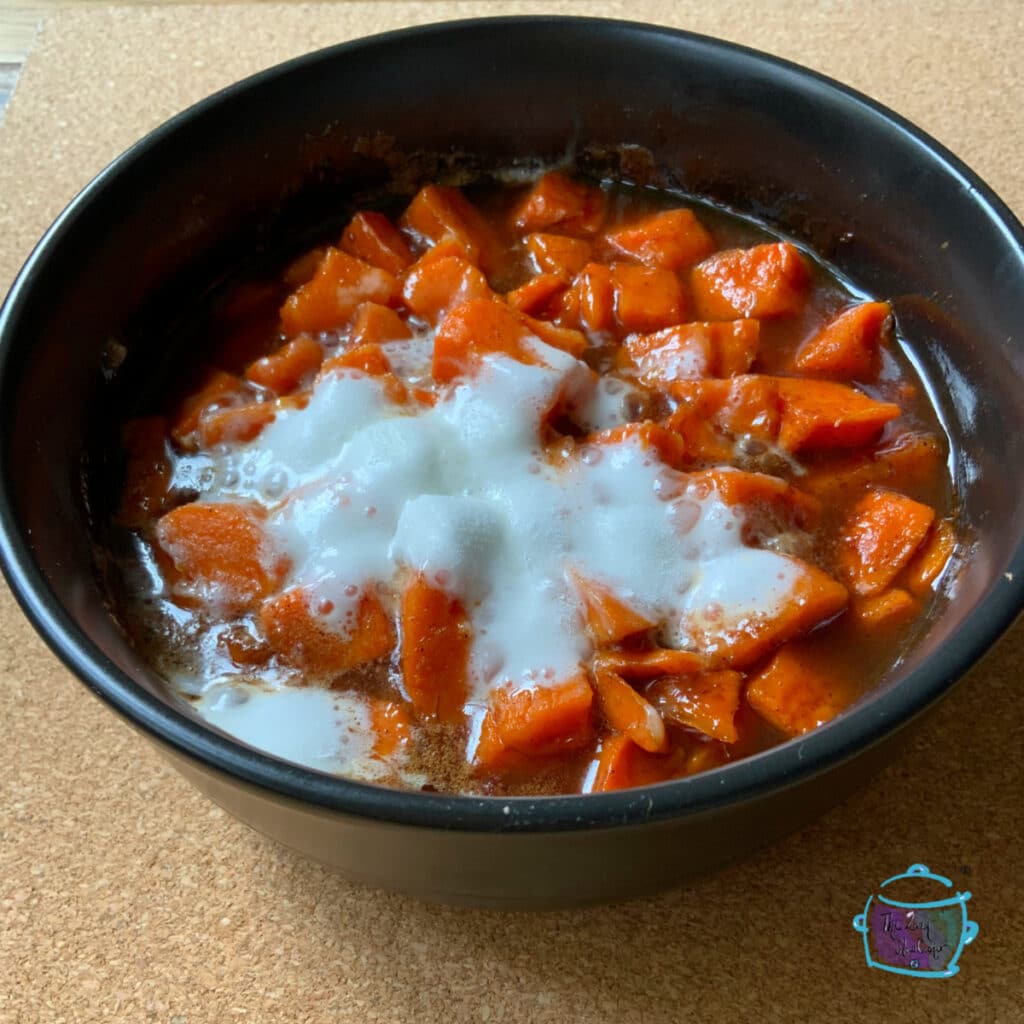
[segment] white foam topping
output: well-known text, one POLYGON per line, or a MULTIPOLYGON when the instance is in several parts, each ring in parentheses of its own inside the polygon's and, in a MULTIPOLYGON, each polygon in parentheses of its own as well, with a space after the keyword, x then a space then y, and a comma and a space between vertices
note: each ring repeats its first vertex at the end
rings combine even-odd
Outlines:
POLYGON ((270 539, 292 563, 289 585, 309 586, 325 610, 325 620, 340 632, 366 586, 398 587, 410 571, 419 572, 462 601, 472 621, 472 700, 481 702, 496 684, 553 684, 574 673, 592 651, 572 574, 603 583, 635 609, 665 624, 665 640, 679 646, 693 646, 687 623, 713 605, 717 622, 738 623, 755 615, 774 615, 800 578, 800 565, 787 557, 743 546, 740 514, 722 503, 715 491, 700 499, 686 493, 686 477, 663 466, 654 451, 633 440, 587 447, 554 462, 540 449, 539 422, 558 396, 572 390, 575 405, 599 410, 603 426, 614 425, 607 398, 618 398, 581 363, 537 341, 537 351, 550 366, 525 365, 504 357, 487 357, 474 378, 448 388, 434 407, 417 410, 390 402, 379 381, 354 371, 334 372, 317 383, 307 408, 284 411, 258 438, 219 457, 217 484, 202 500, 251 499, 267 505, 270 539))
POLYGON ((204 719, 250 746, 286 760, 325 772, 355 774, 366 779, 380 778, 384 773, 385 765, 371 756, 374 737, 367 706, 357 698, 317 688, 296 688, 266 689, 246 684, 216 685, 206 690, 195 706, 204 719))

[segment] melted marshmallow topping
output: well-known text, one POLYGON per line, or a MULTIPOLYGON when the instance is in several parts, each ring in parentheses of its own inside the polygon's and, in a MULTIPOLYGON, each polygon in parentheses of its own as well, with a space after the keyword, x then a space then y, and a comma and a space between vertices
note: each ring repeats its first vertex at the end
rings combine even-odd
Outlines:
POLYGON ((383 765, 370 757, 373 739, 369 713, 364 702, 356 698, 322 689, 287 687, 270 691, 256 686, 235 683, 214 685, 205 691, 195 708, 210 723, 255 748, 272 752, 275 756, 325 772, 354 771, 364 779, 382 775, 383 765))
MULTIPOLYGON (((589 411, 595 425, 611 426, 627 419, 621 394, 601 383, 583 364, 538 341, 534 349, 546 365, 528 365, 503 357, 487 357, 472 378, 454 382, 431 408, 415 408, 390 401, 381 382, 354 370, 336 370, 319 380, 306 407, 282 411, 257 439, 214 458, 215 480, 201 500, 256 500, 267 508, 270 541, 292 564, 288 585, 309 586, 327 627, 345 633, 366 587, 398 588, 408 571, 420 572, 461 601, 472 620, 471 702, 483 702, 497 685, 551 685, 573 674, 592 651, 573 575, 604 584, 637 611, 664 625, 663 643, 694 648, 693 631, 703 621, 739 626, 750 618, 775 614, 799 582, 800 568, 787 557, 743 545, 741 512, 722 503, 716 492, 695 494, 685 475, 671 470, 637 440, 584 446, 554 460, 541 449, 540 422, 558 400, 589 411)), ((414 343, 403 342, 402 358, 415 360, 414 343)))

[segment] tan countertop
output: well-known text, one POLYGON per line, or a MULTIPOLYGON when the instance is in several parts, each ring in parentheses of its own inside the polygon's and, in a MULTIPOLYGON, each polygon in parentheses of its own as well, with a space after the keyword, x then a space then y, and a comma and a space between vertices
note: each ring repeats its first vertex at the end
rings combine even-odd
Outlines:
MULTIPOLYGON (((637 1022, 686 1021, 1024 1021, 1024 758, 1024 627, 1020 624, 912 738, 896 762, 860 794, 806 830, 740 866, 655 901, 590 911, 530 916, 436 908, 352 886, 252 833, 195 793, 138 737, 77 685, 44 648, 3 590, 0 612, 0 1021, 30 1024, 67 1021, 254 1022, 552 1021, 637 1022), (982 929, 952 981, 927 982, 870 971, 850 922, 879 881, 921 861, 974 892, 970 913, 982 929)), ((315 47, 407 23, 512 11, 598 13, 671 24, 725 37, 800 61, 861 88, 921 124, 974 166, 1019 213, 1024 213, 1024 86, 1018 57, 1024 9, 1012 0, 983 3, 779 2, 478 3, 348 3, 324 7, 248 5, 58 10, 47 23, 22 75, 0 133, 0 285, 5 287, 39 235, 73 193, 126 145, 182 107, 245 74, 315 47)))

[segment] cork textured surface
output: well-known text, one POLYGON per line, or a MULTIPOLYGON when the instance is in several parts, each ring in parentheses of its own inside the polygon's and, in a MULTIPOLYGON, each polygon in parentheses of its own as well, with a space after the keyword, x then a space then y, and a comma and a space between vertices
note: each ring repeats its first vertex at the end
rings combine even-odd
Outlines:
MULTIPOLYGON (((1024 622, 1017 626, 905 744, 896 762, 854 798, 796 836, 719 875, 652 901, 585 911, 522 915, 440 908, 353 886, 249 831, 193 791, 146 742, 89 696, 50 655, 2 588, 0 605, 0 1022, 154 1021, 169 1024, 245 1022, 568 1021, 606 1022, 890 1020, 1024 1021, 1024 853, 1024 765, 1019 746, 1024 730, 1024 622), (934 984, 869 970, 851 920, 883 879, 921 861, 973 892, 970 915, 982 928, 956 979, 934 984)), ((897 109, 945 143, 985 178, 1019 215, 1024 213, 1024 84, 1018 56, 1024 9, 1014 2, 893 4, 870 0, 803 5, 791 0, 764 3, 634 0, 630 3, 394 3, 380 0, 320 6, 232 5, 61 10, 46 23, 0 128, 0 289, 5 289, 45 227, 88 178, 138 137, 187 105, 246 74, 320 46, 403 25, 500 12, 598 14, 674 25, 751 45, 826 72, 897 109)))

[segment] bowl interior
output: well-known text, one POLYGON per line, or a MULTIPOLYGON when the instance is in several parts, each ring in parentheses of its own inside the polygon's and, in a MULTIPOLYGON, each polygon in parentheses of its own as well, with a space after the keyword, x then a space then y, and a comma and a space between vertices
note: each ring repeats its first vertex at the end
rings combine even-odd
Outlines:
MULTIPOLYGON (((1021 227, 978 180, 909 126, 818 76, 742 49, 667 30, 612 22, 534 18, 460 23, 390 34, 310 55, 225 91, 165 125, 106 170, 61 217, 13 289, 0 324, 0 476, 6 569, 21 600, 61 654, 94 687, 151 730, 199 756, 216 757, 232 744, 204 739, 169 706, 160 681, 138 656, 111 613, 95 553, 105 505, 91 487, 111 458, 113 417, 159 369, 177 329, 210 286, 260 254, 284 248, 348 207, 353 197, 386 188, 405 193, 433 177, 472 178, 500 168, 554 162, 692 193, 756 218, 812 247, 862 291, 890 299, 951 434, 961 521, 970 549, 942 612, 876 695, 810 740, 811 767, 849 752, 940 694, 1009 623, 1021 604, 1024 483, 1010 468, 1024 465, 1024 344, 1024 261, 1021 227)), ((746 784, 777 781, 796 768, 783 747, 754 759, 746 784)), ((309 790, 311 774, 296 769, 289 777, 300 792, 309 790)), ((338 801, 350 784, 326 780, 338 801)))

